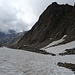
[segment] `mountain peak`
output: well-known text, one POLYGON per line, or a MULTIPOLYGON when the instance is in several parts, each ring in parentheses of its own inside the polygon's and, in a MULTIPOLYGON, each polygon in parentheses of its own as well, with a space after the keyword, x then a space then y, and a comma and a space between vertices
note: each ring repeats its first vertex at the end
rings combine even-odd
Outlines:
POLYGON ((58 5, 57 2, 53 2, 52 5, 58 5))
POLYGON ((61 39, 64 35, 68 35, 67 36, 65 39, 64 43, 69 42, 75 40, 75 10, 73 6, 67 4, 63 5, 65 4, 60 5, 55 2, 52 3, 52 4, 47 7, 47 8, 40 17, 37 23, 33 26, 31 30, 26 33, 18 42, 16 46, 18 47, 22 47, 21 48, 25 45, 38 48, 41 47, 45 46, 50 43, 56 40, 57 40, 61 39))

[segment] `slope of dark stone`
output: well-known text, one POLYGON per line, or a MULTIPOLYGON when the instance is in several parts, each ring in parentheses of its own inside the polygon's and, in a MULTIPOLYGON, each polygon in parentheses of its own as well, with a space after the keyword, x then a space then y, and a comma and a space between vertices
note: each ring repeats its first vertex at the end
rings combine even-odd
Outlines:
POLYGON ((73 71, 74 71, 75 74, 75 64, 70 63, 66 63, 58 62, 58 64, 56 65, 63 67, 70 69, 73 71))
POLYGON ((64 53, 60 53, 59 55, 75 55, 75 48, 71 49, 66 49, 64 53))
POLYGON ((18 47, 18 49, 23 49, 24 50, 33 52, 42 54, 46 55, 50 55, 55 56, 55 54, 44 51, 46 50, 41 50, 39 49, 26 46, 22 46, 24 47, 18 47))
POLYGON ((20 32, 16 34, 16 36, 7 43, 6 46, 11 48, 11 46, 12 48, 14 44, 15 45, 23 36, 27 31, 23 31, 25 32, 20 32))
POLYGON ((0 46, 1 47, 3 47, 1 43, 0 46))
POLYGON ((62 43, 65 43, 75 40, 75 7, 67 4, 63 5, 60 5, 55 2, 53 3, 49 6, 47 8, 39 18, 39 19, 36 23, 32 28, 32 29, 27 32, 14 47, 16 48, 21 47, 25 45, 27 45, 31 47, 40 48, 45 46, 55 40, 57 40, 61 38, 65 35, 67 35, 67 37, 65 37, 65 41, 62 43), (51 38, 53 39, 50 39, 51 38))

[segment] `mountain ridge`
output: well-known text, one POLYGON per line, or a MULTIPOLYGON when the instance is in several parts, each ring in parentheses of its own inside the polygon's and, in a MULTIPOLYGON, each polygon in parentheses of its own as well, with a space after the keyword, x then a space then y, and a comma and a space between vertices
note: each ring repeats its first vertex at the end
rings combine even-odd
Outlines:
POLYGON ((61 42, 64 43, 65 43, 75 40, 75 13, 74 15, 75 11, 75 6, 72 6, 67 4, 63 5, 65 4, 60 5, 55 2, 52 3, 52 4, 47 7, 47 8, 39 18, 39 19, 32 28, 31 30, 24 34, 24 35, 18 42, 14 47, 16 48, 20 47, 18 48, 22 47, 20 48, 24 47, 24 45, 31 47, 38 48, 39 48, 43 47, 56 40, 57 40, 61 39, 64 35, 68 35, 65 37, 65 41, 61 42))
MULTIPOLYGON (((19 34, 23 34, 20 32, 18 33, 14 30, 10 30, 9 28, 8 32, 0 32, 0 44, 5 45, 6 45, 10 42, 14 43, 13 42, 14 42, 16 37, 19 37, 19 34), (13 40, 14 41, 12 41, 12 40, 13 40)), ((9 43, 9 45, 10 45, 10 44, 9 43)))

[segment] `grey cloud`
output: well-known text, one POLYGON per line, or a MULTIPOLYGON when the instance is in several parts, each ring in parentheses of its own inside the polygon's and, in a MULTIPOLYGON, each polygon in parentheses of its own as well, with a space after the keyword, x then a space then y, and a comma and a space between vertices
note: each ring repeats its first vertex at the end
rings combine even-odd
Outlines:
POLYGON ((29 30, 29 25, 21 20, 16 20, 18 21, 13 21, 11 24, 11 21, 8 25, 12 26, 9 28, 12 29, 13 29, 21 31, 27 30, 25 31, 29 30))
POLYGON ((29 25, 25 23, 17 18, 16 13, 17 15, 17 10, 14 9, 12 5, 8 4, 10 2, 7 0, 7 3, 4 2, 6 1, 2 2, 5 3, 1 5, 0 8, 0 31, 7 32, 9 28, 10 29, 13 29, 19 31, 25 30, 29 28, 26 27, 29 27, 25 25, 29 25))
POLYGON ((68 3, 72 5, 73 5, 75 0, 0 0, 0 31, 7 31, 9 29, 13 29, 19 31, 25 30, 29 30, 34 24, 37 20, 38 18, 41 14, 47 7, 49 5, 53 2, 55 2, 55 1, 62 4, 65 3, 65 4, 68 3), (16 2, 17 4, 18 5, 13 4, 12 6, 12 2, 16 2), (20 14, 20 15, 17 14, 21 13, 20 14), (27 22, 31 21, 30 22, 30 23, 27 22), (24 19, 26 20, 23 20, 24 19))

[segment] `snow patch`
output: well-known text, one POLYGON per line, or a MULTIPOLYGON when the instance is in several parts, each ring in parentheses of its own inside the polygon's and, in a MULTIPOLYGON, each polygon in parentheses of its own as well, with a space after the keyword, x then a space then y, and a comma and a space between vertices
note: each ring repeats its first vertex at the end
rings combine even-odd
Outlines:
POLYGON ((24 46, 26 46, 25 44, 24 46))
POLYGON ((58 54, 63 52, 67 49, 70 49, 75 48, 75 41, 71 41, 73 42, 70 42, 66 44, 56 46, 47 48, 47 47, 42 48, 42 49, 47 51, 48 52, 58 54))
POLYGON ((52 40, 52 38, 49 39, 52 40))
POLYGON ((51 46, 56 45, 64 41, 65 39, 64 38, 68 35, 64 35, 60 40, 55 41, 51 43, 45 47, 43 48, 47 48, 51 46))

